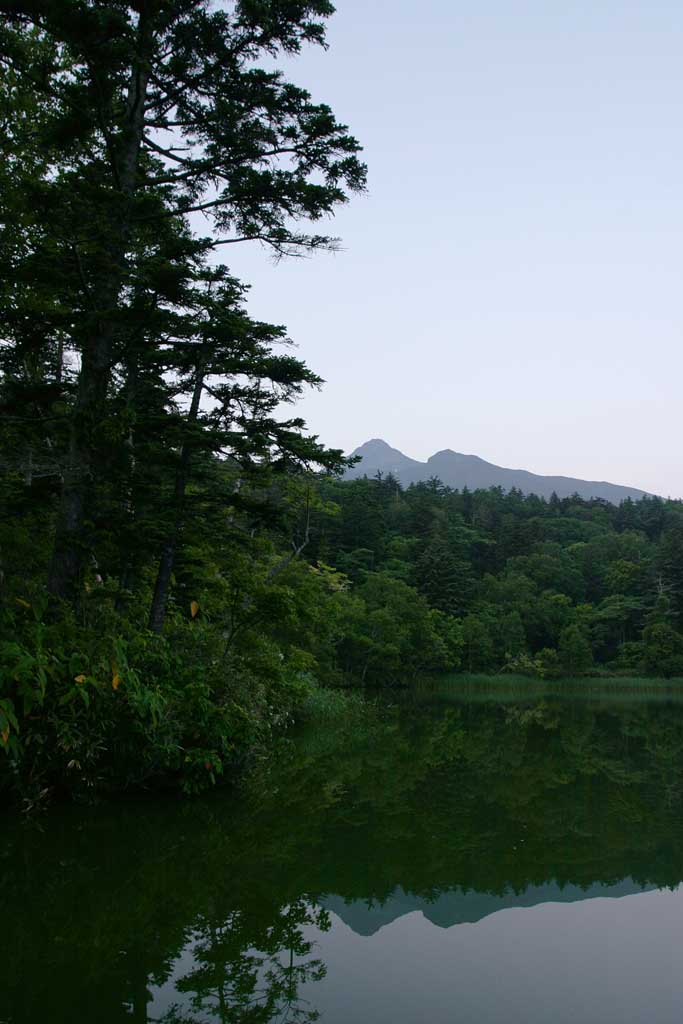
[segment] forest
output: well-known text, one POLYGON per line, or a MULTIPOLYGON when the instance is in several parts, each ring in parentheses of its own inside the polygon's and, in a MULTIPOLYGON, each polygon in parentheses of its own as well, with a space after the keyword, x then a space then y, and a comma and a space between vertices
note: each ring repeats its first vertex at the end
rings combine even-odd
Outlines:
POLYGON ((670 677, 683 674, 683 505, 655 497, 613 505, 601 499, 564 498, 546 500, 514 490, 457 491, 441 485, 437 479, 403 488, 391 477, 350 481, 321 480, 320 494, 339 511, 319 526, 310 554, 344 574, 352 597, 361 598, 365 606, 349 636, 358 634, 361 621, 365 635, 362 655, 357 643, 341 646, 341 672, 380 683, 423 671, 512 672, 544 678, 598 674, 670 677))
POLYGON ((285 326, 257 321, 248 314, 248 285, 233 272, 239 245, 260 245, 278 260, 338 249, 338 238, 312 231, 367 185, 360 144, 329 108, 277 68, 307 45, 324 46, 328 0, 252 0, 216 5, 188 0, 11 1, 0 4, 0 758, 0 789, 32 806, 54 793, 84 794, 160 786, 198 793, 272 742, 317 693, 329 687, 402 687, 428 674, 512 672, 546 679, 592 673, 683 676, 683 506, 654 497, 616 507, 600 501, 544 500, 518 493, 453 491, 433 481, 403 490, 392 478, 343 480, 348 459, 313 436, 291 407, 305 390, 324 383, 293 351, 285 326))

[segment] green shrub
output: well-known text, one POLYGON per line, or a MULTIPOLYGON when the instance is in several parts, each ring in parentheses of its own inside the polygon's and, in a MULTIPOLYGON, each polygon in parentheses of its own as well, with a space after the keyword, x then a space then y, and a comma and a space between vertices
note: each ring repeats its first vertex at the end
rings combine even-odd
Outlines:
POLYGON ((164 638, 135 628, 128 621, 112 616, 108 622, 100 621, 98 630, 78 623, 69 612, 50 622, 29 602, 3 614, 0 648, 0 745, 5 751, 0 767, 0 786, 31 802, 47 790, 81 794, 170 784, 195 794, 215 783, 227 769, 240 763, 292 719, 294 709, 310 695, 311 681, 265 637, 247 660, 238 652, 224 653, 224 640, 216 626, 198 621, 174 620, 164 638))

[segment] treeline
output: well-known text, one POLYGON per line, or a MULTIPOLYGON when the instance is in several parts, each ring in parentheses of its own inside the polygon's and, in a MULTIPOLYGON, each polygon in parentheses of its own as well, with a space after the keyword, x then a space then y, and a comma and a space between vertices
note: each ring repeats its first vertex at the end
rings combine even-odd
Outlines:
POLYGON ((349 633, 362 632, 342 659, 342 671, 380 682, 430 668, 440 660, 445 668, 471 672, 512 671, 548 678, 583 674, 600 669, 624 675, 683 676, 683 503, 652 497, 615 506, 601 499, 545 499, 497 489, 473 492, 453 490, 434 480, 403 489, 393 477, 326 482, 320 494, 340 510, 323 524, 312 546, 312 556, 333 566, 351 580, 353 596, 365 605, 349 633), (414 629, 420 614, 429 620, 414 629))
MULTIPOLYGON (((683 673, 683 507, 654 497, 614 506, 599 500, 545 500, 511 491, 452 491, 435 480, 404 489, 392 478, 345 481, 330 476, 293 478, 260 488, 244 482, 230 461, 207 459, 188 496, 188 525, 179 536, 164 634, 151 631, 145 615, 153 596, 156 553, 131 540, 125 556, 137 566, 137 587, 126 591, 119 574, 88 571, 78 607, 54 610, 45 594, 44 579, 50 548, 49 503, 36 502, 33 486, 16 479, 12 501, 24 503, 20 526, 4 527, 13 571, 5 588, 3 623, 9 627, 2 645, 4 704, 10 723, 6 780, 34 802, 38 781, 76 791, 177 781, 188 791, 201 789, 256 746, 267 744, 317 685, 396 686, 441 672, 511 672, 546 678, 593 674, 670 676, 683 673)), ((104 545, 97 565, 107 565, 104 545)))

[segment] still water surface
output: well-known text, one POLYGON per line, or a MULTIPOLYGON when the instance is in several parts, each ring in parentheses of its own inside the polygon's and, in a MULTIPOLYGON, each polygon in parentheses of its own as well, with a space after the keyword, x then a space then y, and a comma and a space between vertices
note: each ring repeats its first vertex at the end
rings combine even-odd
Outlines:
POLYGON ((495 1024, 681 1022, 683 1003, 683 704, 665 701, 542 697, 469 699, 453 691, 425 693, 341 723, 310 726, 290 741, 239 790, 192 802, 153 798, 90 808, 55 808, 36 825, 7 824, 0 842, 0 903, 3 913, 0 966, 1 1024, 112 1024, 132 1021, 171 1024, 264 1024, 268 1022, 495 1024))

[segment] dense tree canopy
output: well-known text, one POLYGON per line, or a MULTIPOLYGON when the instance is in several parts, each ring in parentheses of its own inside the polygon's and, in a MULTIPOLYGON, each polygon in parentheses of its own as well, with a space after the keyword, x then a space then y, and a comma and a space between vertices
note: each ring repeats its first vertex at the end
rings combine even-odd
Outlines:
POLYGON ((683 508, 679 502, 650 498, 615 506, 604 501, 575 498, 548 501, 516 492, 450 490, 436 480, 404 489, 393 479, 380 477, 344 482, 328 481, 321 485, 321 495, 339 506, 341 514, 322 523, 310 552, 349 575, 360 593, 375 578, 393 581, 393 587, 409 587, 447 622, 452 636, 460 636, 460 666, 470 671, 515 670, 543 676, 584 674, 596 663, 614 672, 683 675, 680 647, 683 625, 678 599, 683 587, 683 569, 681 565, 683 508))

